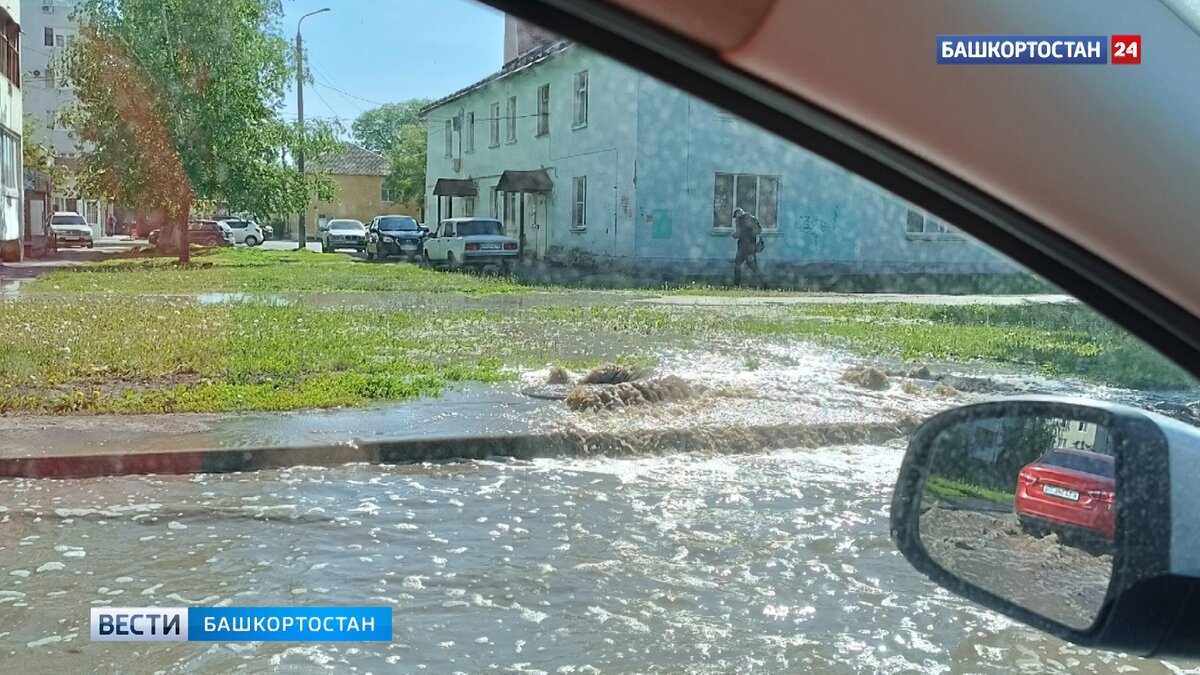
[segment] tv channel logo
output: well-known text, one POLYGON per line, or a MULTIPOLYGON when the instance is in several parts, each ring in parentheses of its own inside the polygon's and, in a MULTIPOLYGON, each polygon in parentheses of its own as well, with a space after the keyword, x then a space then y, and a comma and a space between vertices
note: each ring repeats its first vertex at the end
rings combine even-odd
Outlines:
POLYGON ((1129 34, 1110 35, 937 35, 937 63, 951 65, 977 64, 986 65, 1065 65, 1109 64, 1124 65, 1141 64, 1141 36, 1129 34))
POLYGON ((124 608, 92 607, 91 612, 91 640, 96 641, 182 641, 199 642, 297 641, 302 642, 392 641, 392 613, 390 607, 248 607, 124 608))

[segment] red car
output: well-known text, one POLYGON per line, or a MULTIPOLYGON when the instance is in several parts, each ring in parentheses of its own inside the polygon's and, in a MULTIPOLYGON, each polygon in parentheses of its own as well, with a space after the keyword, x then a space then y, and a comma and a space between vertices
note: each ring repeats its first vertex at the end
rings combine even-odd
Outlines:
POLYGON ((1074 530, 1099 535, 1111 542, 1115 537, 1115 465, 1113 456, 1087 451, 1061 448, 1052 450, 1020 470, 1015 498, 1015 512, 1023 528, 1028 532, 1044 532, 1048 530, 1074 530))

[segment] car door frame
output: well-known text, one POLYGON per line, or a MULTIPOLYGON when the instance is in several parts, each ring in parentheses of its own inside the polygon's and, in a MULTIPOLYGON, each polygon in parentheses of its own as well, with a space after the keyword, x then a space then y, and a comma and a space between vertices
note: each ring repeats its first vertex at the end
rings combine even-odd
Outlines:
POLYGON ((381 248, 379 234, 377 227, 378 221, 378 217, 374 217, 370 222, 366 229, 367 235, 366 247, 367 253, 372 253, 379 257, 381 248), (374 250, 371 249, 374 245, 374 250))
POLYGON ((909 151, 892 141, 742 70, 721 59, 722 54, 606 0, 482 0, 486 4, 576 42, 720 108, 734 111, 745 120, 834 164, 949 223, 1065 291, 1159 351, 1192 374, 1200 378, 1200 316, 1194 315, 1129 273, 947 169, 909 151))

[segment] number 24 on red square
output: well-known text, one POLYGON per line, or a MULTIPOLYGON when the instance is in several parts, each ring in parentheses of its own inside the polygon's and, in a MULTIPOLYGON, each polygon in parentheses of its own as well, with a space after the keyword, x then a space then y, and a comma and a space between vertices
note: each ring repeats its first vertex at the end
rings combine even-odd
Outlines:
POLYGON ((1141 64, 1141 35, 1112 35, 1111 42, 1111 64, 1141 64))

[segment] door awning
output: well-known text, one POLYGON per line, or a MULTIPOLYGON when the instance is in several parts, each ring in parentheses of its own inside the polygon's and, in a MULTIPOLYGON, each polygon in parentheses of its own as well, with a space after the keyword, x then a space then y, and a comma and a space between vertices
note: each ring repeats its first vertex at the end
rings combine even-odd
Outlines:
POLYGON ((553 182, 545 169, 538 169, 529 171, 521 171, 507 170, 503 172, 497 184, 496 189, 501 192, 525 193, 536 192, 550 192, 553 188, 553 182))
POLYGON ((440 178, 436 181, 433 193, 436 196, 443 196, 458 197, 477 196, 478 192, 476 181, 472 179, 462 179, 440 178))

